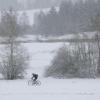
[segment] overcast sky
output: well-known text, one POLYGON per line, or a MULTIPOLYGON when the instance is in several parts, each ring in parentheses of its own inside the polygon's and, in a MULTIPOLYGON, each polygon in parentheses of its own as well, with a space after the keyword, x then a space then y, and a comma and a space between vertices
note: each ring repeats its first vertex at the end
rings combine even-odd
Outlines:
MULTIPOLYGON (((18 1, 23 3, 23 2, 29 1, 29 0, 18 0, 18 1)), ((69 0, 75 2, 80 0, 69 0)), ((51 0, 53 3, 55 0, 51 0)), ((36 1, 36 0, 33 0, 33 1, 36 1)), ((61 1, 64 1, 64 0, 61 0, 61 1)), ((57 1, 57 0, 56 0, 57 1)))
MULTIPOLYGON (((7 9, 12 6, 12 7, 16 9, 16 8, 19 9, 28 9, 28 8, 30 9, 34 9, 41 8, 39 9, 44 8, 48 8, 52 6, 58 6, 59 5, 61 1, 65 1, 63 0, 0 0, 0 9, 7 9), (22 4, 17 4, 17 2, 15 1, 18 1, 22 4), (31 1, 33 2, 30 2, 31 1), (51 3, 51 1, 52 1, 52 2, 51 3)), ((75 2, 80 0, 69 0, 75 2)), ((66 1, 67 1, 68 0, 66 0, 66 1)))

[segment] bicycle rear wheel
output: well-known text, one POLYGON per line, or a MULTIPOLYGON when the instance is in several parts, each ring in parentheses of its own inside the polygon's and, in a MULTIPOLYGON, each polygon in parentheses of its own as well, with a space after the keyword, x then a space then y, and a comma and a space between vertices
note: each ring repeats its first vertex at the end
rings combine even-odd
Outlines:
POLYGON ((32 86, 33 85, 33 81, 31 80, 29 80, 28 83, 28 85, 32 86))

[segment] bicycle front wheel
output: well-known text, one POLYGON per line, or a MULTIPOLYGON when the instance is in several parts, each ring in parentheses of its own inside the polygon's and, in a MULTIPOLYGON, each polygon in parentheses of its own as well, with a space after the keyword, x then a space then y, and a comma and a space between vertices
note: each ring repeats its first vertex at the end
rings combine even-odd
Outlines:
POLYGON ((36 85, 39 85, 40 87, 41 83, 38 79, 38 81, 36 81, 36 85))

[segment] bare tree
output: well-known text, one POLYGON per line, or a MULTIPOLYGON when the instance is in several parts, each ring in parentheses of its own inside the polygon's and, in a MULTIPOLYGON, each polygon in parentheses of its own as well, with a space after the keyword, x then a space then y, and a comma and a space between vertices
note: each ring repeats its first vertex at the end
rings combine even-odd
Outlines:
POLYGON ((95 36, 96 44, 97 42, 98 54, 98 63, 97 61, 98 67, 98 72, 100 75, 100 13, 97 13, 93 18, 92 16, 90 26, 91 30, 93 30, 97 32, 95 36))
POLYGON ((3 33, 7 34, 6 42, 8 42, 4 48, 5 48, 5 51, 2 57, 1 67, 0 68, 1 68, 1 72, 5 79, 15 79, 19 77, 20 75, 20 77, 24 75, 23 74, 25 70, 27 65, 26 66, 28 58, 28 57, 25 52, 27 50, 23 50, 22 46, 21 45, 21 44, 15 42, 17 38, 18 35, 19 37, 19 33, 20 29, 17 21, 17 17, 16 12, 11 9, 9 11, 5 11, 3 14, 2 23, 3 23, 2 30, 3 33))
POLYGON ((45 73, 45 76, 59 77, 64 78, 62 77, 66 78, 65 77, 67 78, 68 77, 74 77, 89 78, 95 78, 97 74, 97 67, 96 62, 97 64, 96 60, 97 61, 95 53, 95 50, 93 49, 95 45, 91 43, 75 43, 71 44, 69 47, 69 44, 67 48, 67 46, 62 46, 64 47, 60 48, 53 60, 51 66, 48 67, 45 73))
POLYGON ((4 77, 6 79, 12 79, 23 78, 25 73, 25 71, 28 67, 26 66, 28 66, 28 62, 29 58, 28 53, 27 53, 25 48, 23 47, 21 46, 23 45, 18 44, 14 44, 12 48, 11 49, 11 44, 6 45, 4 46, 4 50, 2 51, 4 51, 1 57, 2 57, 1 60, 1 66, 0 67, 1 73, 4 77))
POLYGON ((98 72, 100 75, 100 36, 98 32, 97 33, 95 36, 96 42, 97 42, 98 54, 98 59, 97 63, 98 67, 98 72))

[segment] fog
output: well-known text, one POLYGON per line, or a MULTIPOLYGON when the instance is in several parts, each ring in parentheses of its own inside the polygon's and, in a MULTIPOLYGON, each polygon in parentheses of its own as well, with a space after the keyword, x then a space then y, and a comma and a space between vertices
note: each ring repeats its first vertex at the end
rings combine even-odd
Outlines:
POLYGON ((76 1, 80 1, 82 0, 0 0, 0 10, 9 9, 11 7, 15 9, 21 10, 24 9, 37 9, 48 8, 54 6, 59 6, 61 2, 62 1, 72 1, 74 4, 76 1))

